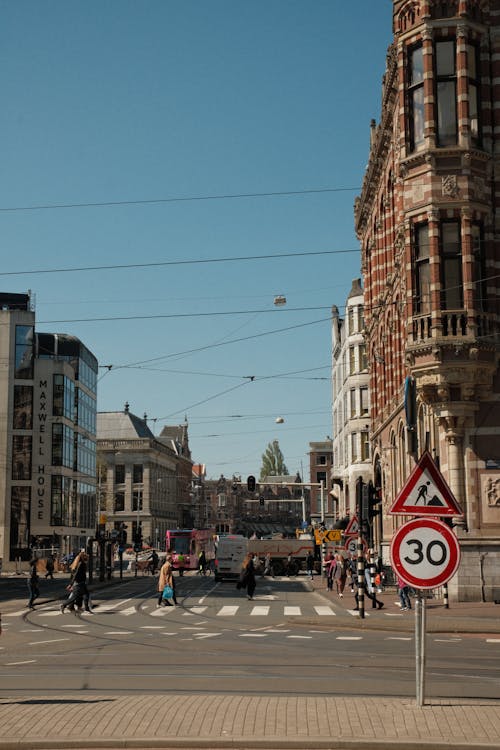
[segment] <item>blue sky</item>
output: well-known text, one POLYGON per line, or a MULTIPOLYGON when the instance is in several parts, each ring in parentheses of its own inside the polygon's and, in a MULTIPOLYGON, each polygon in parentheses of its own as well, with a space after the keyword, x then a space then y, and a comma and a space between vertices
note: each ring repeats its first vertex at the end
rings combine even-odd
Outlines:
POLYGON ((369 122, 380 117, 382 75, 391 34, 391 0, 253 0, 171 0, 25 1, 0 1, 1 152, 0 215, 2 244, 1 291, 23 292, 30 288, 35 298, 38 330, 76 334, 102 363, 98 395, 98 411, 121 410, 126 400, 135 414, 147 414, 154 432, 188 418, 193 459, 207 465, 208 476, 259 473, 263 451, 271 440, 278 438, 289 472, 307 470, 308 443, 331 435, 330 314, 332 303, 342 309, 354 278, 360 276, 359 246, 354 233, 353 204, 361 186, 369 150, 369 122), (279 293, 288 299, 284 309, 272 304, 279 293))

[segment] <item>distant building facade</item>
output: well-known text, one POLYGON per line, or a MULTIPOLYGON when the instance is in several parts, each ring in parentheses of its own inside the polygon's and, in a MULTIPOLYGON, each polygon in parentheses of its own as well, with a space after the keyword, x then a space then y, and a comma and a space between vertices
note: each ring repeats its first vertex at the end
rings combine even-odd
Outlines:
POLYGON ((0 373, 0 454, 3 458, 0 467, 0 554, 5 568, 12 567, 16 560, 30 558, 36 548, 53 549, 62 555, 86 545, 87 538, 94 535, 96 520, 96 392, 98 365, 96 358, 80 340, 67 334, 41 333, 35 330, 35 314, 28 294, 0 294, 0 359, 3 363, 0 373))
POLYGON ((362 247, 362 266, 365 289, 365 318, 370 374, 372 434, 372 467, 375 484, 381 487, 383 512, 377 532, 380 551, 387 560, 391 535, 402 519, 386 514, 425 448, 435 460, 465 514, 456 527, 462 552, 462 565, 450 584, 450 597, 464 600, 499 599, 500 595, 500 417, 499 333, 500 289, 498 274, 500 215, 499 165, 500 141, 500 12, 497 0, 393 0, 393 41, 388 51, 382 91, 381 123, 372 122, 370 156, 361 194, 355 206, 356 231, 362 247), (416 405, 414 417, 405 407, 405 382, 416 389, 416 405))
POLYGON ((346 302, 345 315, 340 317, 337 306, 332 307, 332 417, 333 425, 331 483, 339 519, 356 514, 356 481, 360 476, 366 484, 372 477, 372 467, 370 451, 370 416, 369 373, 365 342, 364 297, 360 279, 355 279, 346 302))
POLYGON ((331 439, 327 437, 325 441, 309 442, 309 458, 310 464, 309 468, 310 486, 309 492, 310 498, 310 519, 312 524, 318 524, 323 520, 329 529, 337 519, 338 515, 336 498, 332 491, 332 485, 331 472, 333 460, 333 448, 331 439), (321 489, 321 483, 323 483, 323 493, 321 489))
MULTIPOLYGON (((127 542, 131 544, 140 526, 143 542, 164 549, 167 529, 177 528, 182 525, 182 514, 179 509, 178 478, 178 456, 170 441, 157 439, 147 425, 147 419, 134 415, 126 404, 123 412, 100 412, 97 416, 98 475, 98 513, 105 516, 106 531, 118 531, 124 523, 127 533, 127 542)), ((185 498, 181 492, 181 501, 185 498)))

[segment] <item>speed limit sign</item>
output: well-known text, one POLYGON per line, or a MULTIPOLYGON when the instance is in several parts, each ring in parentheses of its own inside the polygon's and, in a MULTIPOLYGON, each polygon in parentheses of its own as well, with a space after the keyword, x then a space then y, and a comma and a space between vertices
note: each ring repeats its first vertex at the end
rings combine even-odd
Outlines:
POLYGON ((429 589, 437 587, 449 581, 457 570, 460 560, 460 549, 458 541, 449 526, 434 518, 421 518, 412 520, 399 528, 392 539, 390 551, 391 563, 398 576, 408 585, 417 589, 429 589))

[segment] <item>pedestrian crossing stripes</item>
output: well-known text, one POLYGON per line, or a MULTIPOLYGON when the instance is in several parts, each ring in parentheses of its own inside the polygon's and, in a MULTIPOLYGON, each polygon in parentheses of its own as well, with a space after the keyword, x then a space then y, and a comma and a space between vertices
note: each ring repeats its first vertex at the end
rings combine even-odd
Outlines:
MULTIPOLYGON (((274 614, 291 618, 305 616, 334 617, 336 613, 332 607, 318 605, 311 608, 292 605, 264 604, 248 603, 240 605, 225 605, 215 609, 206 605, 202 606, 184 607, 178 606, 162 607, 143 605, 139 611, 155 618, 162 618, 176 613, 184 617, 191 617, 195 615, 210 614, 219 617, 234 617, 239 613, 244 613, 252 617, 267 617, 274 614)), ((114 614, 126 617, 138 614, 136 606, 122 606, 128 603, 128 599, 114 604, 94 602, 93 615, 114 614)), ((57 607, 50 606, 43 608, 37 608, 33 614, 41 618, 54 618, 59 617, 67 619, 69 612, 61 613, 59 606, 57 607)), ((23 609, 18 611, 4 614, 4 617, 14 617, 26 614, 27 610, 23 609)), ((89 613, 79 613, 84 616, 89 613)))

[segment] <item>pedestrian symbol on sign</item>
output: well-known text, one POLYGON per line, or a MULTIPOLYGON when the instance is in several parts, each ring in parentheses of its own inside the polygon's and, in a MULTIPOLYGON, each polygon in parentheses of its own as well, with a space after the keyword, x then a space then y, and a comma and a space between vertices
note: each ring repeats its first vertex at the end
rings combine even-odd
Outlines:
POLYGON ((428 452, 424 452, 402 489, 398 494, 389 512, 391 514, 427 515, 440 516, 459 516, 463 514, 451 491, 434 461, 428 452))

